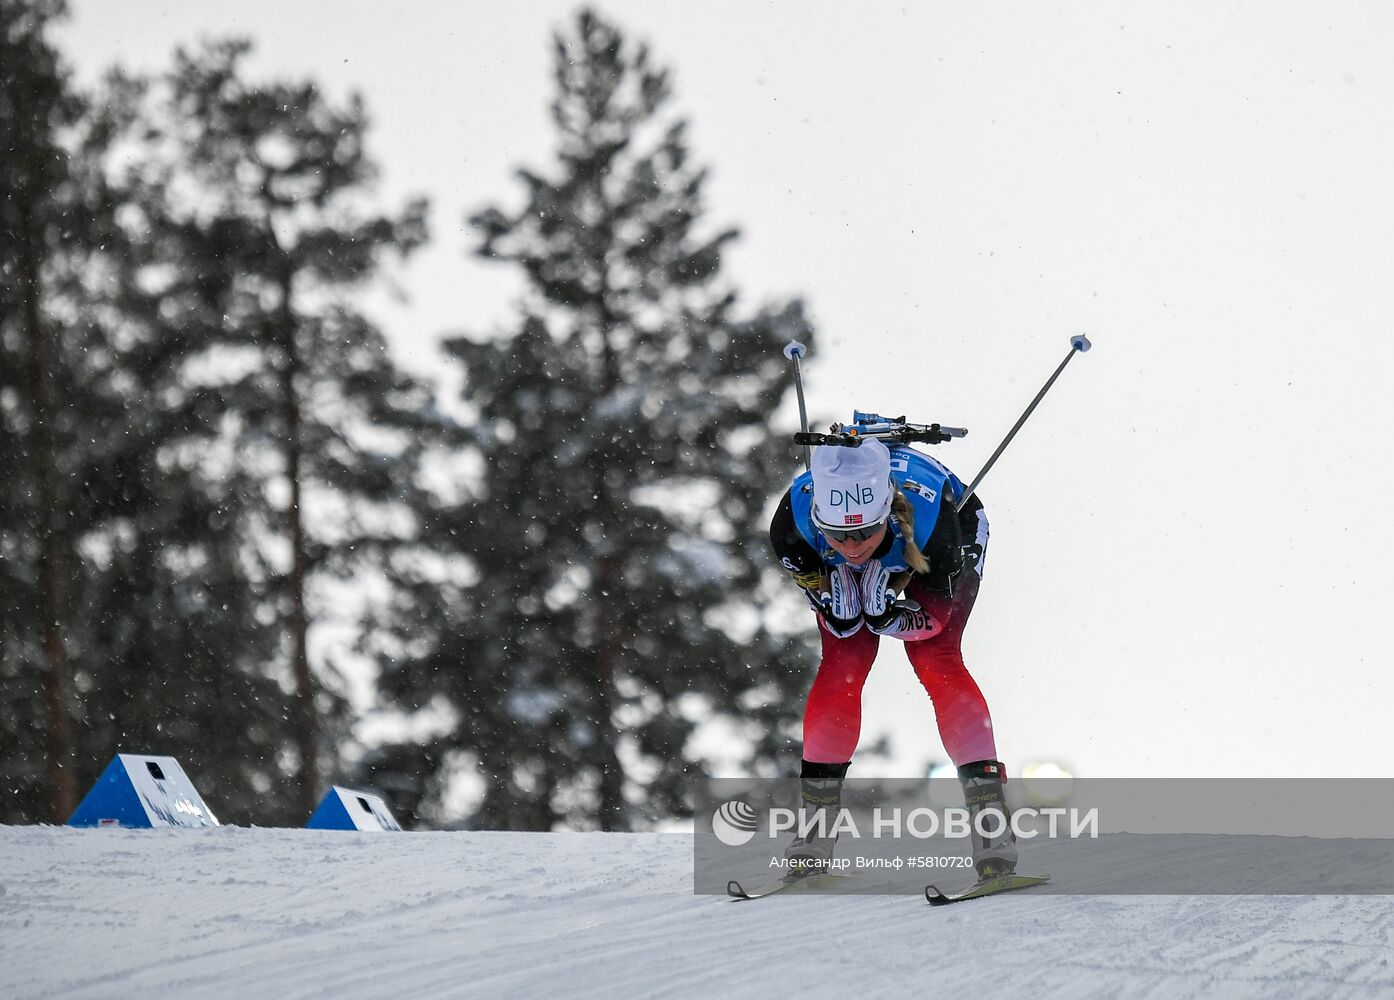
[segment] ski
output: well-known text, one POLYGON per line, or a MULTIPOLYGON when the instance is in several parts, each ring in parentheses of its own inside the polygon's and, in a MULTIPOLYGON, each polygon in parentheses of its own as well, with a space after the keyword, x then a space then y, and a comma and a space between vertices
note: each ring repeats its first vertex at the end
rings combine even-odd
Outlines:
POLYGON ((780 892, 798 887, 825 887, 838 884, 836 880, 851 878, 852 876, 833 873, 813 873, 805 875, 786 875, 775 881, 762 885, 746 889, 736 880, 729 880, 727 888, 728 895, 735 900, 747 900, 763 898, 780 892))
POLYGON ((1036 876, 1009 874, 983 879, 957 892, 945 893, 932 884, 926 886, 924 891, 927 901, 933 905, 943 905, 1036 886, 1049 880, 1050 875, 1036 876))

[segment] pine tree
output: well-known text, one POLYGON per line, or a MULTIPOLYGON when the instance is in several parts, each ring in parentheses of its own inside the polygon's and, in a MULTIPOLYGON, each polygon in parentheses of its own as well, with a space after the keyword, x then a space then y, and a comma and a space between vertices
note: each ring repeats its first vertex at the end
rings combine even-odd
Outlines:
POLYGON ((118 79, 94 101, 72 91, 42 32, 60 4, 3 4, 1 40, 14 49, 3 57, 7 167, 0 182, 14 185, 0 202, 6 231, 0 316, 0 457, 9 474, 0 481, 0 616, 0 820, 67 820, 76 790, 88 787, 113 754, 124 751, 171 753, 238 815, 264 821, 299 817, 275 807, 274 782, 284 741, 275 739, 279 689, 263 668, 274 652, 274 633, 260 623, 236 528, 237 470, 212 469, 224 409, 218 396, 188 377, 186 368, 208 349, 201 326, 180 306, 178 289, 152 272, 176 273, 149 243, 161 206, 137 185, 116 183, 111 162, 123 163, 145 138, 138 114, 139 88, 118 79))
POLYGON ((351 291, 375 274, 384 250, 408 250, 424 239, 423 204, 392 218, 362 208, 371 166, 363 155, 365 116, 357 101, 336 109, 310 85, 253 87, 238 79, 243 45, 226 43, 180 63, 161 86, 115 77, 96 101, 75 94, 43 32, 62 4, 0 0, 0 458, 8 472, 0 487, 0 820, 66 819, 76 788, 86 787, 115 751, 174 753, 213 796, 226 820, 300 823, 313 803, 318 768, 330 769, 347 723, 330 661, 318 663, 324 689, 308 676, 314 581, 354 575, 371 558, 380 563, 407 528, 418 438, 433 429, 429 393, 390 364, 380 333, 354 308, 351 291), (300 782, 287 784, 286 762, 298 757, 300 782), (287 692, 298 709, 297 728, 287 724, 287 692))
MULTIPOLYGON (((394 216, 366 206, 374 168, 364 149, 368 118, 358 97, 338 106, 309 82, 248 82, 242 65, 250 45, 228 40, 194 53, 178 52, 174 70, 153 91, 145 112, 148 160, 140 175, 164 206, 150 224, 148 268, 168 285, 160 291, 202 335, 211 365, 205 374, 222 405, 222 440, 227 446, 225 509, 240 530, 245 587, 238 598, 252 615, 274 622, 283 637, 281 684, 291 692, 286 714, 294 748, 294 808, 302 819, 316 803, 321 777, 334 770, 349 719, 333 662, 311 663, 312 625, 327 611, 329 581, 351 577, 373 559, 380 564, 407 529, 421 433, 429 429, 430 392, 393 365, 383 336, 356 304, 355 292, 377 275, 387 252, 408 253, 425 240, 425 203, 416 201, 394 216)), ((211 543, 233 545, 231 537, 213 536, 211 543)))
POLYGON ((83 574, 75 591, 81 655, 74 662, 80 752, 77 772, 88 784, 117 752, 153 752, 176 756, 225 821, 298 824, 305 814, 284 792, 281 760, 292 748, 281 719, 284 694, 266 665, 275 661, 278 644, 269 574, 246 543, 247 501, 259 484, 236 462, 226 426, 233 414, 216 375, 222 361, 221 317, 206 275, 175 266, 177 220, 167 177, 131 168, 142 161, 131 153, 148 140, 146 84, 113 74, 92 103, 82 162, 91 165, 83 183, 110 219, 101 281, 88 289, 84 324, 100 350, 90 351, 83 375, 91 412, 101 412, 88 429, 98 454, 83 481, 83 574))
POLYGON ((417 599, 439 601, 433 613, 407 621, 383 673, 383 688, 399 706, 448 723, 440 736, 383 748, 371 771, 408 814, 449 821, 440 802, 456 772, 470 769, 486 783, 483 805, 467 822, 487 827, 547 829, 559 823, 619 830, 689 809, 687 778, 697 759, 689 743, 698 721, 718 714, 740 725, 758 762, 787 760, 799 682, 795 646, 770 632, 764 616, 771 571, 763 512, 793 471, 794 449, 771 434, 770 420, 788 384, 781 347, 812 334, 797 300, 741 318, 735 294, 719 274, 723 248, 738 234, 703 226, 705 172, 690 161, 685 124, 668 113, 670 76, 593 12, 581 12, 572 33, 556 37, 558 162, 550 173, 521 170, 525 199, 519 209, 488 208, 470 221, 482 233, 481 256, 521 268, 529 286, 517 331, 499 340, 453 339, 447 347, 464 369, 466 402, 478 416, 469 441, 483 471, 468 498, 431 519, 430 549, 443 559, 437 573, 420 581, 417 599))
POLYGON ((70 494, 67 476, 77 471, 75 422, 68 411, 81 409, 71 387, 71 367, 82 346, 67 340, 54 311, 74 262, 84 251, 82 207, 74 196, 64 134, 80 117, 83 105, 65 84, 66 74, 46 34, 51 21, 65 12, 63 3, 40 0, 0 1, 0 468, 0 655, 0 768, 8 801, 6 814, 63 822, 75 803, 70 712, 71 688, 66 624, 75 527, 64 513, 70 494))

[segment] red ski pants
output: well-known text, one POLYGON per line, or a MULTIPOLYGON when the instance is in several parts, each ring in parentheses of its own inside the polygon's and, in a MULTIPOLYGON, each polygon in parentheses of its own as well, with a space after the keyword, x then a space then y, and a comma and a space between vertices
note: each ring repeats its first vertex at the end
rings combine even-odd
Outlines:
MULTIPOLYGON (((944 747, 955 765, 998 758, 989 710, 979 688, 965 666, 961 652, 962 635, 980 585, 980 576, 971 570, 961 576, 952 597, 932 593, 913 582, 906 594, 945 625, 943 631, 929 639, 904 643, 906 652, 915 674, 930 696, 944 747)), ((862 689, 875 659, 881 637, 865 627, 846 639, 835 638, 821 627, 822 659, 805 707, 803 759, 813 762, 840 763, 850 761, 860 736, 862 689)))

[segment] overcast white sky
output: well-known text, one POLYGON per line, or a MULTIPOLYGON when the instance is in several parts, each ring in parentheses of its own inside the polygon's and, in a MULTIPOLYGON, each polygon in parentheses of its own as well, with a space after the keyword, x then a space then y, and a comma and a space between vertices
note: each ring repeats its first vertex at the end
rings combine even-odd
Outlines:
MULTIPOLYGON (((992 707, 1004 761, 1060 758, 1087 775, 1391 775, 1393 683, 1387 626, 1394 601, 1394 538, 1389 516, 1394 230, 1394 8, 1384 3, 879 4, 607 2, 597 6, 671 67, 696 158, 714 168, 707 199, 712 221, 744 229, 726 270, 750 302, 804 293, 822 338, 806 374, 814 424, 845 418, 854 406, 970 427, 971 436, 935 451, 966 479, 978 469, 1080 331, 1096 348, 1076 360, 981 489, 993 526, 986 581, 965 650, 992 707)), ((230 31, 256 39, 256 70, 317 78, 335 92, 361 89, 371 110, 385 198, 425 192, 434 200, 435 244, 402 276, 412 304, 387 311, 386 323, 403 360, 429 370, 442 332, 500 328, 518 288, 506 271, 467 259, 466 211, 518 195, 513 168, 549 164, 550 29, 568 20, 573 4, 77 0, 61 42, 84 78, 118 59, 141 69, 163 66, 176 43, 230 31)), ((882 773, 911 774, 940 751, 928 702, 899 653, 883 655, 867 691, 867 738, 889 729, 901 753, 882 773)))

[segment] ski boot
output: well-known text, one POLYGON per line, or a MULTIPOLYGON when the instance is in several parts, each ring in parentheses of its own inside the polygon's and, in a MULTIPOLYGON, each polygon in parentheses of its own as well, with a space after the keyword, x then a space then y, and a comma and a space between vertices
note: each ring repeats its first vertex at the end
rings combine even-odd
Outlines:
POLYGON ((802 803, 798 829, 808 828, 806 836, 798 833, 784 853, 790 876, 824 873, 829 870, 837 837, 833 831, 840 809, 842 784, 850 763, 832 764, 811 762, 804 760, 801 769, 801 787, 802 803))
POLYGON ((972 826, 970 837, 975 867, 980 881, 1014 872, 1017 860, 1015 836, 1010 827, 1010 814, 1006 805, 1003 786, 1006 780, 1005 767, 998 761, 984 760, 961 765, 958 769, 958 777, 963 786, 965 799, 972 826), (1000 812, 1001 819, 989 816, 983 821, 989 831, 996 831, 1000 825, 1003 831, 991 837, 980 835, 977 828, 978 815, 987 812, 1000 812))

